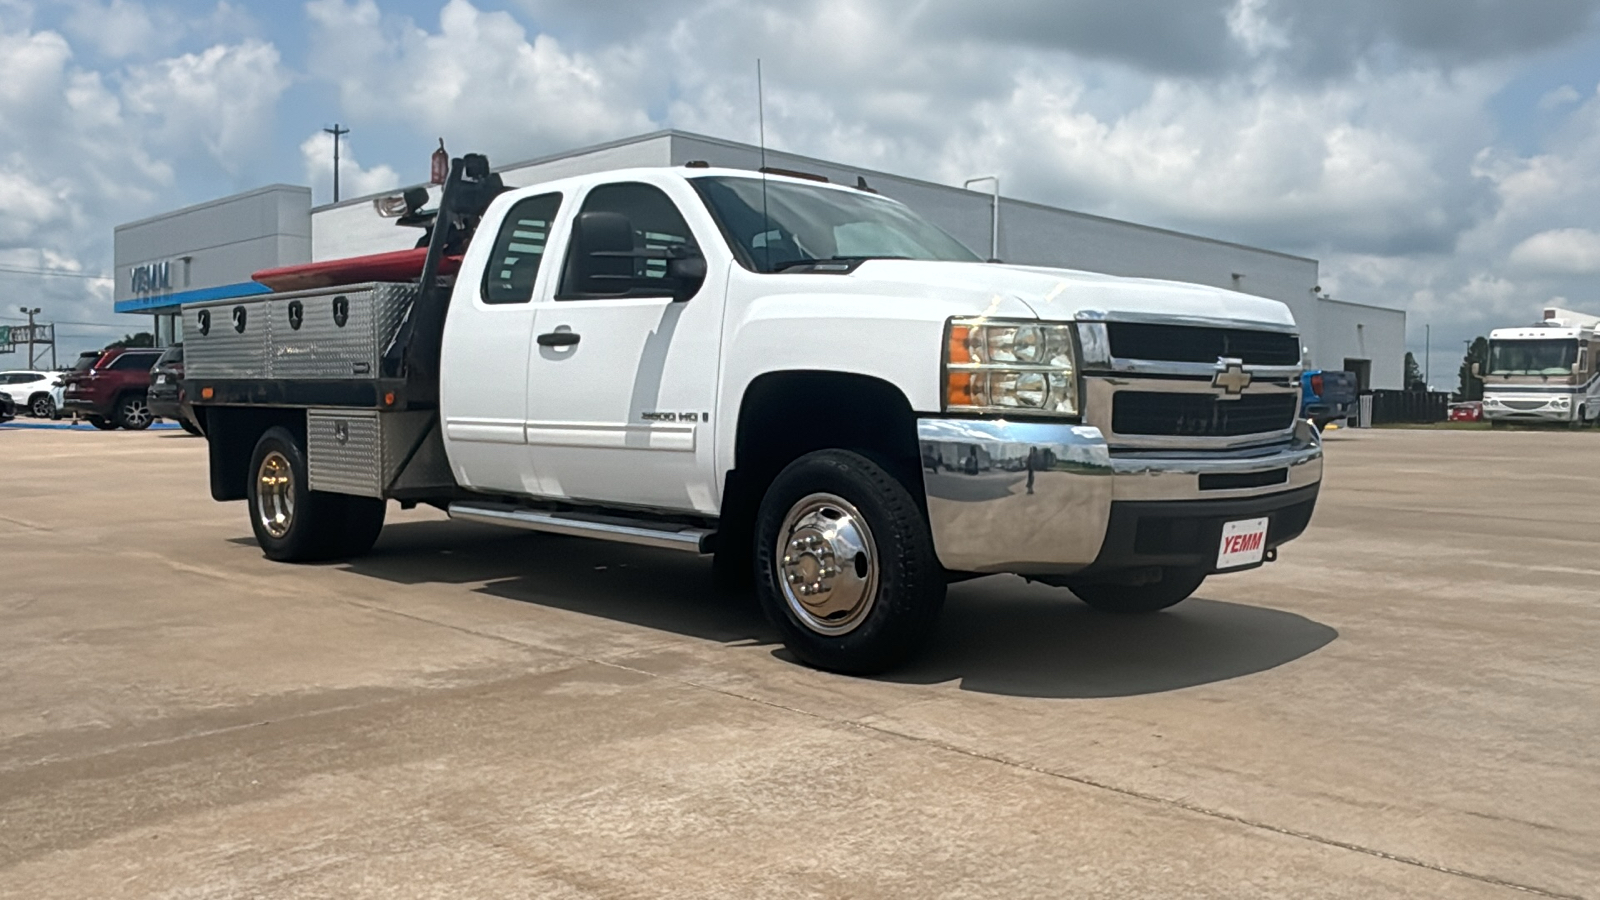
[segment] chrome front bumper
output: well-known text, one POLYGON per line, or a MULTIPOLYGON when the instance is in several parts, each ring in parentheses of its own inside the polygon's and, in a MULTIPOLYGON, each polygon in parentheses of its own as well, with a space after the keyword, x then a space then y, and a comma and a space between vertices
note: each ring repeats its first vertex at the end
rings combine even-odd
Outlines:
POLYGON ((936 552, 947 570, 985 573, 1068 574, 1105 562, 1102 552, 1113 523, 1113 505, 1181 505, 1188 511, 1243 509, 1271 512, 1273 497, 1283 497, 1285 506, 1313 499, 1322 474, 1322 446, 1315 429, 1298 421, 1291 440, 1271 447, 1217 452, 1144 451, 1112 453, 1100 429, 1082 425, 929 418, 919 420, 918 431, 928 511, 936 552))

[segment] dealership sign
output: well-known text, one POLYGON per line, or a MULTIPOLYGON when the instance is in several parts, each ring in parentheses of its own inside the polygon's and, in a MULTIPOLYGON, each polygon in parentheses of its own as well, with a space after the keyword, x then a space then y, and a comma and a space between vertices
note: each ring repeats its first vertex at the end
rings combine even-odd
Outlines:
POLYGON ((170 290, 170 261, 144 264, 133 268, 131 272, 131 292, 135 294, 147 294, 166 290, 170 290))

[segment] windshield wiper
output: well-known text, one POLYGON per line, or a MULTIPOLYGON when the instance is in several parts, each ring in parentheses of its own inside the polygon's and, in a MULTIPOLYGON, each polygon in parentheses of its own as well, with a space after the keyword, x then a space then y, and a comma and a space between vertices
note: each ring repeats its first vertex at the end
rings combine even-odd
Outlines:
POLYGON ((771 268, 770 272, 778 272, 793 268, 838 262, 858 264, 865 261, 874 260, 909 260, 911 257, 892 255, 857 255, 855 256, 833 256, 826 258, 809 258, 785 261, 774 264, 771 268))

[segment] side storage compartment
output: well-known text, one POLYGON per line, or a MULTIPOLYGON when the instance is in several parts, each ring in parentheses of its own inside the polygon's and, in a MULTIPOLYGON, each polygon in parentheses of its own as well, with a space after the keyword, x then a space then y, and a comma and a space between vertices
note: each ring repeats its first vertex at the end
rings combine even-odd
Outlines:
POLYGON ((429 457, 423 451, 429 437, 437 434, 435 413, 424 411, 383 413, 375 410, 340 408, 308 409, 306 422, 308 479, 310 490, 370 497, 385 497, 407 464, 425 463, 429 457))
POLYGON ((379 378, 381 359, 419 289, 413 284, 370 283, 200 303, 183 307, 186 379, 310 381, 365 381, 379 378))

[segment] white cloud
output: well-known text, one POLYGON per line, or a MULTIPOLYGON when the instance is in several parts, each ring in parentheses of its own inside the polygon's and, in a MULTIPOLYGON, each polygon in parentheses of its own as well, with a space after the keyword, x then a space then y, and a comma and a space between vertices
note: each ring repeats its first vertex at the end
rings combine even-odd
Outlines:
POLYGON ((1565 228, 1545 231, 1531 236, 1512 249, 1509 257, 1511 264, 1539 273, 1563 275, 1587 275, 1600 274, 1600 232, 1581 228, 1565 228))
MULTIPOLYGON (((364 169, 355 159, 351 142, 346 138, 341 141, 339 167, 341 199, 348 199, 393 190, 400 185, 400 176, 390 165, 382 164, 364 169)), ((311 187, 317 203, 332 201, 333 135, 320 131, 306 138, 300 145, 306 181, 311 187)))
POLYGON ((482 11, 467 0, 447 0, 440 13, 437 32, 427 30, 408 19, 383 16, 374 0, 314 0, 305 7, 312 23, 311 70, 338 87, 344 112, 367 121, 403 123, 422 134, 444 136, 450 145, 473 147, 495 155, 527 155, 615 137, 653 127, 637 100, 636 90, 643 60, 626 50, 612 50, 598 56, 570 51, 551 35, 530 36, 510 13, 482 11))
POLYGON ((163 50, 173 46, 179 36, 176 16, 162 15, 163 21, 159 26, 145 6, 134 0, 110 0, 106 4, 89 0, 80 0, 64 23, 67 33, 93 46, 103 55, 115 59, 147 54, 154 50, 163 50))
POLYGON ((130 68, 124 83, 124 95, 131 112, 153 120, 159 140, 168 148, 177 152, 198 142, 224 171, 234 173, 264 150, 272 133, 278 99, 290 82, 276 46, 252 38, 237 44, 218 44, 197 53, 189 53, 130 68))
POLYGON ((1572 85, 1562 85, 1543 95, 1537 103, 1537 108, 1543 111, 1552 111, 1579 101, 1582 97, 1572 85))

